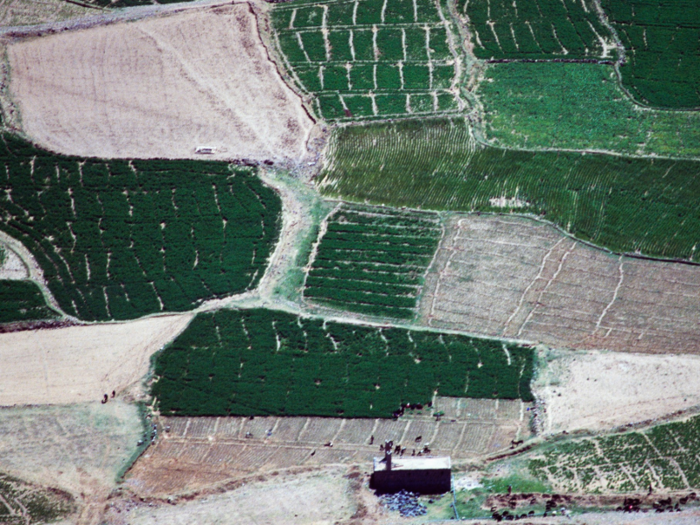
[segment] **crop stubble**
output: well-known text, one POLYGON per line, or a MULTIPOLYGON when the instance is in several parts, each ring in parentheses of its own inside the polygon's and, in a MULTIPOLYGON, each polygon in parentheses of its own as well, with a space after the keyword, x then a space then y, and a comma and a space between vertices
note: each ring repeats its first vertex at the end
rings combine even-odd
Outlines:
POLYGON ((369 464, 374 456, 381 455, 379 445, 390 439, 407 447, 407 455, 429 443, 433 455, 450 455, 456 461, 480 458, 509 447, 511 440, 527 437, 529 432, 525 408, 531 405, 518 401, 447 398, 438 398, 432 410, 440 410, 446 413, 438 423, 429 414, 406 416, 398 420, 377 419, 301 418, 257 417, 253 419, 238 417, 193 417, 189 418, 163 417, 159 423, 170 430, 162 432, 159 440, 137 462, 127 476, 127 486, 141 496, 158 496, 189 493, 257 474, 295 468, 320 468, 334 464, 369 464), (371 436, 375 436, 373 445, 369 445, 371 436), (324 446, 327 442, 334 442, 332 447, 324 446), (423 437, 419 443, 415 441, 418 436, 423 437))
POLYGON ((697 353, 700 346, 699 312, 700 308, 700 267, 623 257, 592 248, 566 237, 549 225, 515 217, 488 217, 466 216, 453 220, 439 250, 433 272, 428 274, 420 308, 423 320, 428 326, 463 330, 492 336, 509 337, 541 342, 559 347, 657 353, 697 353))
POLYGON ((208 158, 231 159, 298 159, 306 154, 305 143, 313 123, 304 110, 299 99, 281 80, 260 39, 255 16, 247 3, 200 10, 134 22, 102 26, 19 42, 10 46, 8 52, 12 72, 10 90, 20 110, 23 130, 41 145, 58 152, 106 158, 194 158, 198 146, 214 147, 214 153, 208 158))

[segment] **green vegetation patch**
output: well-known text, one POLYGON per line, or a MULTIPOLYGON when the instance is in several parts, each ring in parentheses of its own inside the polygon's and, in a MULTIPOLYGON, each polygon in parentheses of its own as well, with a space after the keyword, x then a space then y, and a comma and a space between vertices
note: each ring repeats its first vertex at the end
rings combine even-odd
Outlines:
POLYGON ((459 110, 459 103, 451 96, 452 103, 426 106, 410 103, 411 96, 429 95, 449 89, 455 76, 455 59, 448 45, 448 22, 440 19, 437 2, 430 0, 327 0, 318 2, 295 1, 276 4, 271 15, 280 50, 305 91, 316 95, 319 112, 325 120, 356 120, 436 113, 452 113, 459 110))
POLYGON ((602 5, 617 32, 626 51, 626 61, 620 68, 623 80, 635 98, 650 105, 669 108, 700 108, 700 11, 696 0, 675 0, 671 2, 660 0, 602 0, 602 5))
POLYGON ((64 312, 85 320, 129 319, 160 311, 182 311, 191 309, 203 300, 241 292, 255 285, 263 273, 270 251, 279 234, 280 199, 249 170, 232 170, 226 163, 193 161, 104 161, 62 156, 38 149, 19 139, 6 135, 0 147, 0 161, 4 166, 0 178, 0 185, 7 189, 0 197, 1 229, 24 244, 32 253, 41 267, 54 297, 64 312))
POLYGON ((43 489, 27 483, 19 479, 0 473, 0 523, 20 524, 46 523, 75 512, 77 508, 73 499, 68 493, 55 489, 43 489))
POLYGON ((700 163, 688 160, 644 159, 605 155, 542 151, 536 152, 508 150, 477 146, 464 119, 434 119, 344 127, 335 131, 331 139, 328 166, 319 178, 319 190, 327 196, 360 202, 436 210, 475 211, 520 211, 542 216, 580 238, 619 252, 634 252, 659 257, 700 260, 696 247, 700 232, 700 163))
POLYGON ((700 417, 694 417, 689 420, 656 426, 649 430, 566 442, 555 445, 531 456, 528 462, 530 473, 539 479, 551 483, 555 488, 569 492, 643 492, 650 486, 657 490, 679 490, 700 487, 700 464, 697 459, 700 449, 700 417))
POLYGON ((487 133, 496 143, 507 147, 534 148, 599 149, 631 154, 700 157, 700 113, 684 111, 658 111, 645 109, 633 103, 619 87, 613 67, 608 65, 557 63, 545 63, 513 63, 493 65, 487 69, 485 81, 479 85, 479 94, 486 111, 487 133))
POLYGON ((613 38, 609 31, 600 21, 594 0, 491 0, 486 2, 457 0, 458 10, 468 17, 473 35, 474 52, 478 58, 487 59, 586 59, 607 57, 600 39, 612 46, 613 38))
POLYGON ((530 385, 533 369, 533 349, 457 335, 392 328, 367 327, 304 318, 286 313, 256 309, 199 314, 182 334, 158 356, 155 365, 156 381, 151 389, 162 414, 174 415, 253 415, 391 417, 401 403, 427 403, 436 392, 444 396, 533 400, 530 385))
POLYGON ((6 323, 37 320, 44 320, 57 318, 58 314, 53 310, 47 306, 43 295, 37 284, 31 281, 4 280, 0 280, 0 323, 6 323))
POLYGON ((328 218, 326 231, 320 242, 310 271, 306 280, 304 296, 318 302, 348 310, 372 315, 411 318, 422 286, 424 274, 433 257, 442 233, 439 218, 433 214, 399 211, 376 207, 342 205, 328 218))

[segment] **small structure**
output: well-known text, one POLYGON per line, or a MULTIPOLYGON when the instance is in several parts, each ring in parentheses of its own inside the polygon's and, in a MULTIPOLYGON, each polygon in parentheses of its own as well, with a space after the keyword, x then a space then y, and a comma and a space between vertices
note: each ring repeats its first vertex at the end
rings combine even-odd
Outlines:
POLYGON ((198 154, 212 154, 216 151, 214 147, 206 146, 199 146, 195 148, 195 153, 198 154))
POLYGON ((393 457, 392 448, 393 443, 387 442, 384 447, 385 454, 383 458, 374 458, 374 470, 369 486, 380 493, 392 493, 404 490, 426 494, 435 494, 447 492, 451 489, 451 462, 450 457, 433 457, 429 456, 413 457, 393 457))

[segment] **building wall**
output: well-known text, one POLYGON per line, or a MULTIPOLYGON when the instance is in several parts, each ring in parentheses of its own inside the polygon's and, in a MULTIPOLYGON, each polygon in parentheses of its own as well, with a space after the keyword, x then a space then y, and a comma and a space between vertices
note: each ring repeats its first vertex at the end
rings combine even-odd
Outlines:
POLYGON ((434 494, 448 492, 451 488, 451 473, 450 469, 432 469, 430 470, 401 470, 379 471, 373 473, 370 484, 371 488, 376 490, 381 493, 391 493, 400 491, 402 489, 425 494, 434 494))

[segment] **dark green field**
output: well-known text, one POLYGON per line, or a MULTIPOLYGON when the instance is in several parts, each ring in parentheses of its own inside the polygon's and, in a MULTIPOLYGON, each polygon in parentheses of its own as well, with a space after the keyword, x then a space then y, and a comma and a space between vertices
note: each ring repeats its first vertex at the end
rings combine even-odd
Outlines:
POLYGON ((436 250, 442 231, 438 217, 432 214, 399 211, 376 207, 344 205, 328 219, 327 229, 318 247, 312 267, 306 280, 304 295, 312 300, 347 310, 373 315, 406 318, 412 317, 425 272, 436 250))
POLYGON ((0 149, 0 161, 4 166, 0 179, 0 185, 9 189, 0 197, 1 229, 24 244, 36 258, 60 307, 67 313, 85 320, 129 319, 160 311, 180 311, 192 309, 203 300, 230 295, 254 287, 264 271, 268 256, 278 235, 281 204, 277 195, 260 181, 251 170, 233 170, 225 163, 194 161, 100 161, 61 156, 38 149, 19 139, 6 135, 0 149))
POLYGON ((185 331, 156 358, 153 391, 162 414, 189 416, 218 415, 266 415, 368 417, 391 417, 401 403, 427 403, 435 392, 442 396, 533 400, 530 385, 533 369, 534 350, 510 344, 461 336, 393 328, 375 328, 303 318, 286 313, 257 309, 199 314, 185 331))
POLYGON ((669 2, 658 0, 602 0, 602 5, 619 35, 626 50, 627 61, 620 68, 624 84, 636 99, 649 105, 667 108, 700 108, 700 11, 697 0, 676 0, 669 2))
POLYGON ((511 208, 496 207, 492 198, 516 199, 524 203, 517 211, 542 216, 582 239, 618 252, 630 252, 659 257, 700 260, 695 248, 700 236, 700 162, 681 160, 629 158, 609 155, 560 152, 531 152, 482 147, 475 144, 464 120, 434 119, 348 127, 337 130, 331 140, 329 165, 319 178, 319 190, 327 196, 361 202, 437 210, 508 212, 511 208))
POLYGON ((26 281, 0 280, 0 323, 6 323, 24 321, 53 319, 59 316, 57 313, 47 306, 40 289, 34 282, 26 281))

